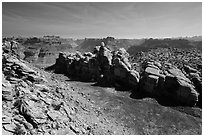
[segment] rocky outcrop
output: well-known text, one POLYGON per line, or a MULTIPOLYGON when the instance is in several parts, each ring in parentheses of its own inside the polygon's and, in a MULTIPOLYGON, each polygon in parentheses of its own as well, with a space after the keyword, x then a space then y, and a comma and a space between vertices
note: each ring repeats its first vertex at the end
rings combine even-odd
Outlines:
MULTIPOLYGON (((201 50, 195 49, 194 48, 190 49, 168 48, 166 48, 162 47, 164 48, 159 48, 151 49, 146 52, 140 52, 136 54, 135 53, 135 57, 131 57, 131 63, 137 64, 133 67, 141 74, 141 78, 140 83, 145 83, 141 80, 147 77, 144 77, 146 67, 147 69, 147 62, 151 62, 148 66, 152 68, 158 69, 159 67, 159 74, 161 74, 165 76, 165 82, 167 78, 168 80, 164 83, 172 82, 172 79, 176 79, 179 78, 178 82, 175 82, 178 84, 181 80, 179 79, 184 79, 181 81, 187 81, 188 85, 190 83, 191 91, 195 90, 198 94, 198 99, 197 106, 201 107, 202 97, 201 98, 202 93, 201 88, 202 90, 202 54, 201 50), (172 76, 171 72, 175 74, 173 75, 181 75, 179 76, 172 76), (155 61, 157 62, 159 63, 155 63, 155 61)), ((173 98, 172 95, 176 95, 176 93, 170 92, 172 94, 168 94, 167 89, 164 93, 164 89, 160 88, 158 89, 158 87, 156 91, 158 91, 161 89, 162 92, 159 92, 159 95, 162 95, 167 96, 168 99, 173 98)), ((177 80, 173 80, 174 82, 177 80)), ((171 85, 169 88, 171 89, 171 85)), ((143 87, 142 85, 140 88, 143 87)), ((173 103, 176 102, 175 100, 173 103)), ((176 91, 175 88, 174 91, 176 91)), ((178 104, 181 105, 181 103, 178 104)))
POLYGON ((35 115, 36 111, 34 106, 29 106, 27 101, 31 99, 28 98, 32 98, 33 94, 31 93, 30 86, 31 86, 35 83, 45 82, 45 79, 36 71, 26 65, 24 61, 18 59, 16 56, 12 55, 12 56, 6 53, 3 54, 2 63, 2 68, 3 72, 2 77, 2 88, 3 110, 3 115, 11 114, 12 111, 13 116, 19 121, 16 123, 11 122, 11 121, 5 125, 4 123, 3 126, 4 127, 6 131, 12 132, 15 134, 26 134, 26 128, 30 130, 38 127, 38 124, 36 120, 37 119, 37 115, 35 115), (17 118, 19 116, 22 118, 17 118), (21 127, 17 126, 21 125, 21 127), (25 124, 25 126, 23 125, 22 124, 25 124), (16 132, 21 132, 19 133, 16 132))
POLYGON ((196 91, 194 86, 192 82, 185 76, 181 70, 170 64, 166 64, 166 70, 161 71, 161 64, 158 62, 153 61, 151 62, 147 62, 143 74, 142 78, 140 82, 140 91, 144 91, 145 93, 154 97, 161 96, 167 96, 165 97, 171 98, 179 104, 181 104, 191 106, 195 106, 198 101, 198 99, 199 93, 196 91))
POLYGON ((55 132, 63 128, 69 130, 69 124, 66 124, 70 121, 69 112, 71 111, 70 108, 66 108, 65 104, 56 94, 63 94, 59 93, 59 89, 54 89, 49 85, 47 80, 43 74, 36 67, 36 69, 26 62, 20 59, 16 55, 11 53, 9 49, 7 53, 3 48, 2 63, 2 124, 2 128, 3 134, 21 135, 30 134, 28 135, 37 134, 55 134, 55 132))
POLYGON ((14 56, 11 56, 7 54, 4 54, 2 60, 3 63, 2 68, 3 71, 5 76, 6 76, 6 79, 12 81, 12 79, 25 79, 30 82, 40 82, 44 80, 44 79, 40 77, 39 73, 26 65, 24 62, 24 61, 18 59, 14 56))
MULTIPOLYGON (((112 51, 108 49, 102 41, 101 46, 96 46, 93 52, 94 53, 88 52, 82 55, 79 51, 75 54, 64 53, 60 53, 55 65, 55 70, 83 81, 95 81, 101 84, 101 85, 105 84, 107 86, 114 86, 119 85, 123 87, 127 87, 135 92, 139 92, 146 95, 154 97, 166 97, 170 98, 179 104, 191 106, 195 106, 198 102, 200 103, 202 99, 201 96, 201 92, 202 86, 201 81, 200 72, 193 68, 189 66, 184 65, 183 69, 179 69, 174 65, 170 63, 157 60, 154 58, 143 61, 142 65, 142 69, 140 69, 140 74, 135 68, 134 64, 132 65, 129 61, 130 57, 126 50, 122 48, 115 51, 112 51)), ((161 53, 169 57, 172 55, 169 53, 161 53)))
POLYGON ((12 87, 10 83, 9 81, 8 83, 7 79, 6 81, 4 76, 2 73, 2 100, 6 100, 11 101, 13 100, 13 96, 12 87))
POLYGON ((115 51, 114 52, 108 49, 102 41, 101 46, 96 46, 93 52, 94 53, 88 52, 84 53, 83 55, 79 52, 74 53, 76 54, 66 53, 60 53, 58 59, 57 57, 56 62, 54 66, 56 72, 60 72, 72 77, 72 78, 76 78, 83 81, 95 81, 101 84, 109 85, 113 85, 116 83, 114 82, 119 83, 130 88, 134 88, 136 91, 139 80, 139 73, 137 73, 137 71, 132 70, 131 66, 128 59, 129 55, 126 51, 126 50, 122 48, 115 51))
POLYGON ((187 65, 184 66, 184 71, 186 72, 187 76, 192 82, 197 92, 199 93, 198 98, 198 106, 201 107, 202 107, 202 79, 201 75, 199 71, 187 65))
POLYGON ((159 62, 153 61, 155 62, 146 62, 144 68, 145 68, 143 74, 143 75, 140 82, 140 90, 143 91, 143 90, 148 94, 153 95, 151 96, 156 96, 161 93, 157 92, 164 87, 165 76, 162 74, 161 73, 161 69, 160 71, 161 66, 159 62))
POLYGON ((170 93, 174 93, 174 98, 175 96, 176 100, 183 104, 189 105, 190 106, 194 106, 198 101, 198 95, 200 95, 196 92, 195 88, 191 82, 181 71, 182 70, 176 69, 168 69, 169 75, 166 76, 165 85, 165 90, 169 92, 170 93))

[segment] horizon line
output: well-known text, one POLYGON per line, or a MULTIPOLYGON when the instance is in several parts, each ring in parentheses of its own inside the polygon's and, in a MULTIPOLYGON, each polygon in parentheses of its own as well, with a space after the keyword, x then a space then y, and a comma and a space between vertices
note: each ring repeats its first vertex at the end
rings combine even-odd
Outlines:
POLYGON ((13 35, 15 36, 3 36, 2 34, 2 38, 6 38, 4 37, 11 38, 13 37, 16 38, 20 37, 25 38, 33 38, 31 37, 43 38, 45 36, 59 36, 61 38, 76 39, 86 39, 84 38, 91 39, 101 39, 109 37, 113 37, 115 39, 151 39, 149 38, 158 39, 173 38, 185 38, 198 37, 202 37, 202 35, 198 35, 184 36, 171 36, 155 37, 149 37, 151 36, 147 37, 149 36, 145 37, 116 37, 112 36, 98 37, 90 37, 92 36, 86 37, 81 38, 83 37, 72 37, 64 36, 56 35, 50 34, 52 35, 46 34, 48 35, 40 35, 36 36, 38 35, 23 36, 19 35, 17 36, 13 35))

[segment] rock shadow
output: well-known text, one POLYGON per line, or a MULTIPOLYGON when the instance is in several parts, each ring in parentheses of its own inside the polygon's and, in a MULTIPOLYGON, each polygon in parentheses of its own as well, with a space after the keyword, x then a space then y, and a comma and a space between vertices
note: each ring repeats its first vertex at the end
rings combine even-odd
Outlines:
POLYGON ((173 107, 180 106, 180 104, 171 97, 167 96, 169 97, 165 96, 152 96, 142 92, 143 91, 137 91, 139 92, 135 91, 131 91, 130 98, 134 99, 138 99, 151 98, 155 99, 160 105, 168 107, 173 107))

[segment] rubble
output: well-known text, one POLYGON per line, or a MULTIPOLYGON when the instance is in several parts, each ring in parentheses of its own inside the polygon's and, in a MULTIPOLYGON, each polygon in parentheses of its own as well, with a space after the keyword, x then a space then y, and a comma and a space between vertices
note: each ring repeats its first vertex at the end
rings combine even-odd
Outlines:
POLYGON ((40 130, 35 130, 40 128, 43 124, 44 126, 52 121, 48 121, 48 117, 53 117, 51 118, 57 121, 54 122, 58 122, 55 118, 55 113, 50 112, 56 112, 57 117, 63 118, 59 113, 59 104, 61 107, 62 103, 58 104, 55 103, 55 107, 51 107, 53 100, 54 95, 50 95, 50 88, 46 86, 47 84, 45 78, 37 71, 33 69, 24 61, 20 59, 8 49, 6 53, 3 48, 3 59, 2 57, 3 62, 2 67, 3 72, 2 77, 2 99, 4 105, 2 106, 3 112, 3 124, 4 134, 39 134, 40 130))

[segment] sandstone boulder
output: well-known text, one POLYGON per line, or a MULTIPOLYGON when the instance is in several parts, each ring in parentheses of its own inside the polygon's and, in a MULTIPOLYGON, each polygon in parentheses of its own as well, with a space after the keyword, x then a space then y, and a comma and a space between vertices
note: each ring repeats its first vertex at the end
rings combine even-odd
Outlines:
POLYGON ((147 67, 145 70, 145 72, 147 75, 152 74, 153 75, 157 75, 155 76, 159 75, 159 69, 158 69, 154 67, 147 67))
POLYGON ((129 53, 127 53, 127 51, 123 48, 122 48, 118 49, 118 50, 114 52, 113 57, 114 58, 119 58, 130 70, 131 68, 131 64, 130 64, 128 59, 129 57, 129 53))
POLYGON ((192 81, 194 86, 195 86, 196 91, 199 93, 198 97, 198 101, 197 105, 200 107, 202 107, 202 78, 198 75, 200 74, 195 73, 191 73, 189 74, 191 81, 192 81))
POLYGON ((81 65, 81 71, 82 69, 80 76, 80 80, 86 80, 87 81, 91 79, 90 77, 89 68, 89 63, 87 59, 87 61, 85 60, 83 61, 82 61, 80 65, 81 65))
POLYGON ((76 61, 74 57, 72 56, 67 56, 67 59, 65 65, 66 63, 66 70, 65 74, 71 76, 75 75, 73 74, 79 74, 77 73, 76 73, 75 68, 77 65, 76 66, 77 62, 78 62, 80 61, 76 61))
POLYGON ((183 80, 178 80, 179 86, 179 88, 176 93, 177 93, 177 97, 179 101, 180 102, 187 105, 191 106, 195 106, 198 101, 198 94, 194 88, 194 86, 183 80))
POLYGON ((134 70, 130 70, 130 73, 128 73, 128 85, 131 89, 136 90, 137 90, 140 77, 138 72, 134 70))
POLYGON ((112 65, 112 61, 111 63, 112 59, 112 54, 110 50, 105 47, 101 46, 99 52, 98 59, 100 63, 101 66, 108 66, 112 65))
POLYGON ((116 55, 121 58, 129 58, 129 54, 124 48, 120 48, 115 52, 115 56, 116 55))
POLYGON ((143 85, 143 88, 147 94, 151 95, 155 95, 156 89, 158 85, 159 77, 155 75, 150 75, 152 74, 148 75, 145 79, 145 81, 143 85))
POLYGON ((114 76, 120 78, 118 79, 123 79, 127 77, 127 75, 130 70, 119 58, 115 58, 114 61, 114 76))
POLYGON ((144 71, 143 76, 140 82, 141 84, 140 90, 143 91, 144 91, 149 95, 153 96, 160 95, 164 94, 163 91, 165 79, 165 76, 159 72, 161 72, 162 71, 158 68, 160 67, 158 64, 159 67, 156 66, 154 61, 149 61, 144 64, 144 66, 146 66, 145 70, 144 71))
POLYGON ((185 77, 185 75, 178 69, 170 69, 167 71, 171 74, 166 76, 165 84, 165 90, 169 92, 177 101, 183 104, 190 105, 190 106, 194 106, 198 101, 198 94, 195 89, 195 87, 194 87, 189 79, 185 77))
POLYGON ((66 54, 62 52, 60 52, 58 58, 56 59, 55 68, 55 72, 58 73, 64 73, 65 75, 66 69, 66 54))
POLYGON ((95 57, 94 57, 90 59, 88 64, 89 66, 89 75, 92 77, 90 78, 97 81, 98 77, 99 79, 100 74, 99 63, 95 57))
POLYGON ((99 50, 99 53, 97 55, 97 59, 99 66, 100 69, 99 70, 100 74, 103 75, 103 81, 105 81, 105 83, 110 84, 108 83, 112 83, 112 78, 113 78, 112 74, 111 70, 112 72, 112 56, 113 56, 111 52, 107 47, 103 46, 101 46, 99 50))

